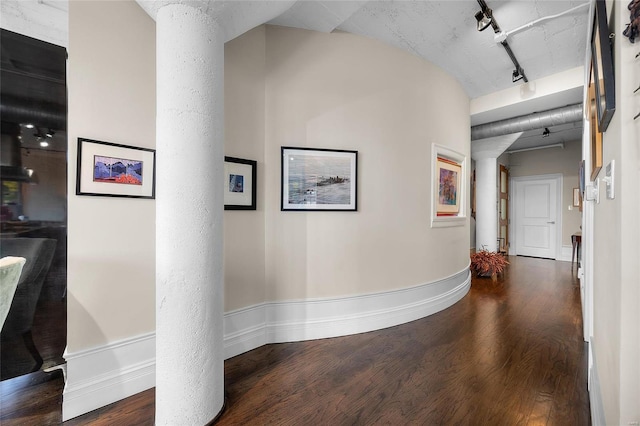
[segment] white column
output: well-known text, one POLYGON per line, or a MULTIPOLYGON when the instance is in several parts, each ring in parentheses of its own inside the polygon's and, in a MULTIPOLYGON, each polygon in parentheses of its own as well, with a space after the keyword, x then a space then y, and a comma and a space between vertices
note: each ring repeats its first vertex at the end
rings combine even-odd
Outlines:
POLYGON ((223 220, 223 85, 224 37, 217 24, 196 1, 182 4, 168 4, 161 7, 156 15, 157 71, 157 136, 156 263, 156 425, 201 425, 212 421, 223 407, 224 394, 222 230, 223 220))
POLYGON ((484 248, 490 251, 497 251, 498 220, 497 197, 497 158, 484 158, 476 160, 476 250, 480 250, 484 248))

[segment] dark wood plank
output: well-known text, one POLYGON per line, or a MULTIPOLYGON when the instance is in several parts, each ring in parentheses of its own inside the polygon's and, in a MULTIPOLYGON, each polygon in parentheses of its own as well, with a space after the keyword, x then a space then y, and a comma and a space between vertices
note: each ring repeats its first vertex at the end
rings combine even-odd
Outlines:
MULTIPOLYGON (((587 347, 581 336, 582 330, 579 285, 572 273, 571 263, 511 256, 511 264, 496 284, 489 279, 474 279, 470 293, 453 307, 435 315, 403 325, 369 333, 323 340, 267 345, 225 361, 227 408, 219 420, 218 425, 257 424, 299 425, 304 424, 399 424, 590 425, 590 417, 587 387, 587 347)), ((69 425, 152 425, 154 421, 154 391, 150 390, 69 421, 69 425)))

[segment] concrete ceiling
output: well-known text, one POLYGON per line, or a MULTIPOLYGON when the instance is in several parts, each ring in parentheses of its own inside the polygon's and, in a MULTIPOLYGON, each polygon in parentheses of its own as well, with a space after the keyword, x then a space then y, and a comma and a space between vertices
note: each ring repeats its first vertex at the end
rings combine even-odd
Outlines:
MULTIPOLYGON (((457 79, 471 99, 504 90, 524 82, 512 83, 513 64, 502 45, 495 41, 492 27, 478 33, 474 16, 481 8, 476 0, 437 1, 310 1, 300 0, 282 14, 268 23, 272 24, 325 32, 344 31, 376 39, 412 53, 442 68, 457 79)), ((519 1, 487 0, 487 4, 502 31, 507 32, 533 22, 531 27, 514 33, 506 39, 529 80, 534 81, 582 66, 585 60, 587 29, 589 14, 588 0, 535 0, 519 1), (576 10, 552 19, 543 19, 575 8, 576 10)), ((472 126, 582 102, 582 87, 573 88, 471 116, 472 126)), ((582 125, 565 125, 549 128, 550 136, 542 137, 543 129, 524 132, 510 149, 519 149, 578 140, 582 137, 582 125)))
MULTIPOLYGON (((523 84, 522 80, 516 83, 512 82, 513 65, 504 48, 494 40, 494 31, 490 28, 478 33, 474 16, 481 8, 476 0, 355 1, 323 0, 254 1, 234 0, 219 1, 203 0, 195 2, 216 15, 225 29, 228 38, 232 38, 256 25, 266 23, 324 32, 343 31, 376 39, 414 54, 440 67, 457 79, 472 100, 523 84)), ((530 27, 509 35, 506 39, 529 80, 536 81, 584 65, 589 16, 589 0, 485 0, 501 30, 508 33, 517 28, 533 23, 530 27), (545 19, 577 7, 574 11, 552 19, 545 19)), ((66 1, 4 0, 2 4, 2 26, 11 21, 19 22, 15 31, 45 39, 29 33, 29 21, 42 30, 51 26, 55 38, 66 41, 67 11, 66 1)), ((472 125, 484 123, 581 102, 582 88, 572 88, 472 115, 472 125)), ((561 128, 549 128, 552 136, 542 139, 542 130, 525 132, 512 148, 518 148, 581 138, 581 126, 565 126, 561 128)), ((167 1, 137 0, 145 9, 152 9, 167 1)))
MULTIPOLYGON (((494 31, 490 28, 478 33, 474 16, 481 8, 475 0, 437 1, 308 1, 300 0, 280 16, 270 21, 271 24, 328 32, 339 30, 374 38, 412 53, 441 67, 458 80, 472 99, 511 87, 514 67, 503 47, 494 41, 494 31)), ((581 7, 572 13, 542 22, 508 37, 507 40, 530 81, 584 65, 589 7, 581 7)), ((588 4, 586 0, 547 0, 505 1, 487 0, 501 29, 506 32, 544 17, 555 15, 578 6, 588 4)))

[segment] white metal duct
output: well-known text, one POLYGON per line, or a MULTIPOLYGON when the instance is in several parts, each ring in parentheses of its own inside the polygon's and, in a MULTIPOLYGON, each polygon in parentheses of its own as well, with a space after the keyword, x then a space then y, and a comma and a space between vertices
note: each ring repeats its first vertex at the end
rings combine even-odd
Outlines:
POLYGON ((571 123, 582 122, 583 118, 583 108, 582 103, 575 104, 563 107, 498 121, 474 126, 471 129, 471 140, 476 140, 516 133, 571 123))

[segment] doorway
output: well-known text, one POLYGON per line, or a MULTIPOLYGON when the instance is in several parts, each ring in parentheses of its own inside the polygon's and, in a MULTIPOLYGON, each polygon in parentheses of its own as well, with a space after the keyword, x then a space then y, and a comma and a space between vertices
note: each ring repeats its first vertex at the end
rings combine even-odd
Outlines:
POLYGON ((509 197, 509 172, 506 166, 500 164, 499 169, 500 169, 499 182, 499 221, 498 225, 499 233, 499 239, 498 250, 500 253, 507 254, 509 250, 509 211, 508 201, 509 197))
POLYGON ((512 178, 513 194, 512 200, 514 226, 511 234, 515 249, 512 254, 552 259, 557 259, 561 244, 561 201, 562 175, 543 175, 537 176, 512 178))
POLYGON ((16 291, 12 298, 9 313, 2 327, 0 357, 0 380, 4 383, 32 373, 44 375, 64 364, 63 353, 66 345, 67 221, 66 48, 2 29, 0 41, 2 45, 0 99, 2 106, 1 138, 2 156, 0 172, 1 195, 0 240, 2 256, 19 256, 27 259, 16 291))

